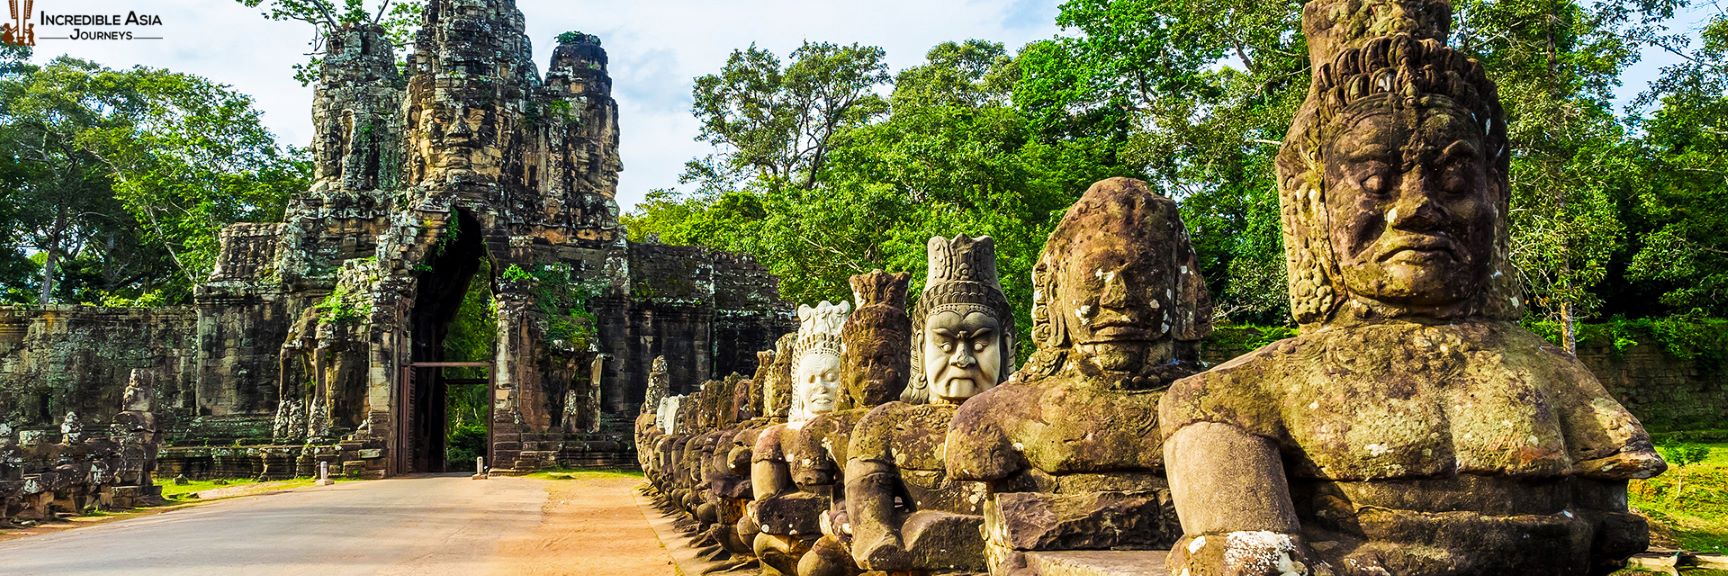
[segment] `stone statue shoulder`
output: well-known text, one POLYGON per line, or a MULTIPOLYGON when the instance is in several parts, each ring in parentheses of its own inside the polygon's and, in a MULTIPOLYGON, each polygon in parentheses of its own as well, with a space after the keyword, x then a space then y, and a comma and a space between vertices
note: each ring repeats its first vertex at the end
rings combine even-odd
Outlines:
POLYGON ((1562 432, 1573 466, 1572 473, 1588 477, 1619 480, 1651 477, 1665 471, 1666 465, 1656 452, 1648 434, 1636 417, 1614 398, 1582 362, 1562 349, 1515 325, 1506 324, 1504 329, 1508 343, 1507 363, 1544 376, 1544 393, 1558 410, 1562 432))
POLYGON ((1162 437, 1168 438, 1186 425, 1205 422, 1233 425, 1250 433, 1277 441, 1283 436, 1282 421, 1278 408, 1264 388, 1267 383, 1276 382, 1285 375, 1301 366, 1305 344, 1300 336, 1269 344, 1200 373, 1177 380, 1164 393, 1159 406, 1159 423, 1162 437))
POLYGON ((838 481, 847 457, 847 450, 851 435, 856 424, 869 410, 860 408, 820 414, 808 421, 796 433, 790 460, 793 478, 801 486, 830 484, 838 481))
POLYGON ((1038 412, 1037 403, 1041 396, 1035 376, 1028 378, 1030 366, 1013 375, 1009 380, 969 399, 958 408, 949 426, 946 439, 947 472, 951 479, 990 482, 1014 476, 1027 468, 1026 460, 1012 439, 1019 434, 1019 426, 1034 419, 1038 412))
POLYGON ((947 430, 956 412, 956 406, 950 405, 914 404, 896 401, 874 407, 856 425, 851 436, 848 457, 854 460, 867 459, 888 463, 899 469, 919 470, 943 470, 945 466, 943 456, 947 430))
POLYGON ((795 432, 789 425, 782 423, 765 428, 756 436, 752 450, 752 462, 788 462, 786 446, 794 436, 795 432))

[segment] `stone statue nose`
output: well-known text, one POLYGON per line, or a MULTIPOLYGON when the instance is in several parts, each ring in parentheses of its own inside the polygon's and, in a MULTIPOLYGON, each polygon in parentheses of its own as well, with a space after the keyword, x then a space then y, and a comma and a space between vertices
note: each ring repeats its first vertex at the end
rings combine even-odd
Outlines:
POLYGON ((1124 307, 1128 300, 1128 290, 1121 273, 1117 272, 1106 277, 1100 296, 1099 303, 1101 307, 1116 308, 1124 307))
POLYGON ((1405 230, 1420 231, 1430 230, 1445 223, 1451 216, 1437 200, 1438 196, 1447 193, 1438 188, 1438 178, 1419 177, 1408 179, 1409 183, 1387 218, 1389 226, 1405 230))
POLYGON ((963 344, 957 347, 956 354, 952 357, 950 362, 953 366, 961 368, 967 368, 976 365, 977 361, 973 354, 970 346, 963 344))

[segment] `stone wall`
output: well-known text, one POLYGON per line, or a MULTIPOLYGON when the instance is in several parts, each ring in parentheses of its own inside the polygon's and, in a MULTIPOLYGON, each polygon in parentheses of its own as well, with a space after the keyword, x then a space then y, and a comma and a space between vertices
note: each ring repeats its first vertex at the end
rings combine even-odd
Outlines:
POLYGON ((157 405, 166 413, 182 417, 193 412, 198 400, 194 382, 196 313, 190 308, 137 309, 54 306, 38 308, 0 307, 0 421, 22 430, 57 430, 66 412, 76 412, 81 421, 106 426, 118 410, 131 370, 146 369, 156 374, 157 405))
MULTIPOLYGON (((1632 340, 1641 343, 1618 349, 1606 339, 1580 341, 1578 355, 1612 394, 1638 417, 1647 428, 1653 431, 1728 427, 1728 370, 1708 358, 1692 360, 1677 358, 1663 347, 1655 336, 1647 333, 1630 334, 1632 340)), ((1209 367, 1254 350, 1258 343, 1277 338, 1283 330, 1241 326, 1220 326, 1202 347, 1202 356, 1209 367)))

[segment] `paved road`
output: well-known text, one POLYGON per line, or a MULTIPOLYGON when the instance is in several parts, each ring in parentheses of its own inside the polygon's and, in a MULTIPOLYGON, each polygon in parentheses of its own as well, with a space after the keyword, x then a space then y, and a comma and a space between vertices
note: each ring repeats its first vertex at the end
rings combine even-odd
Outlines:
POLYGON ((195 575, 296 576, 484 574, 502 538, 530 533, 539 525, 546 493, 541 482, 507 477, 475 482, 465 477, 437 476, 337 484, 279 494, 242 498, 90 527, 0 542, 0 576, 195 575))

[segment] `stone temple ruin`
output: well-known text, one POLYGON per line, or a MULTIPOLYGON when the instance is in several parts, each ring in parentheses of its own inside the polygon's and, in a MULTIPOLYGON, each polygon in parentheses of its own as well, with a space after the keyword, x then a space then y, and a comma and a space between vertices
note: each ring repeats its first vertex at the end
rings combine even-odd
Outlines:
POLYGON ((489 383, 492 396, 487 460, 498 470, 634 463, 630 427, 643 401, 652 359, 663 355, 674 395, 715 375, 751 371, 756 354, 791 326, 790 309, 779 300, 775 279, 748 257, 689 248, 627 242, 617 218, 618 121, 605 52, 596 36, 564 34, 543 77, 534 65, 521 14, 511 0, 435 0, 429 3, 404 74, 380 28, 352 27, 330 37, 313 105, 315 184, 292 198, 283 222, 232 225, 222 232, 220 260, 192 306, 147 311, 65 307, 0 310, 0 421, 16 429, 54 431, 69 410, 94 423, 112 419, 132 369, 150 372, 169 444, 161 453, 163 475, 281 477, 310 474, 323 461, 342 473, 371 477, 445 469, 445 403, 448 386, 489 383), (474 368, 454 378, 442 346, 472 277, 489 269, 497 339, 492 357, 453 362, 474 368), (593 317, 584 335, 568 316, 581 307, 593 317))
POLYGON ((802 306, 793 361, 766 363, 750 381, 711 381, 694 394, 667 397, 636 432, 652 494, 689 541, 686 572, 816 576, 868 574, 962 574, 1078 576, 1343 576, 1584 575, 1613 573, 1650 543, 1646 520, 1628 510, 1628 481, 1658 476, 1667 468, 1642 425, 1579 360, 1518 325, 1522 310, 1507 255, 1508 145, 1497 89, 1474 59, 1446 45, 1452 9, 1446 0, 1312 0, 1302 14, 1314 78, 1276 163, 1293 312, 1301 333, 1206 369, 1198 346, 1211 331, 1210 302, 1176 204, 1135 179, 1115 178, 1095 183, 1063 214, 1033 269, 1032 336, 1037 348, 1024 366, 998 365, 1009 333, 988 238, 931 239, 929 285, 914 306, 907 340, 885 321, 904 307, 858 286, 889 285, 881 272, 853 277, 859 314, 841 305, 802 306), (735 417, 752 394, 730 394, 733 385, 769 390, 789 376, 795 408, 742 428, 735 417), (843 401, 800 410, 798 401, 833 398, 840 379, 875 373, 843 401), (903 387, 900 402, 888 402, 879 391, 903 387))

